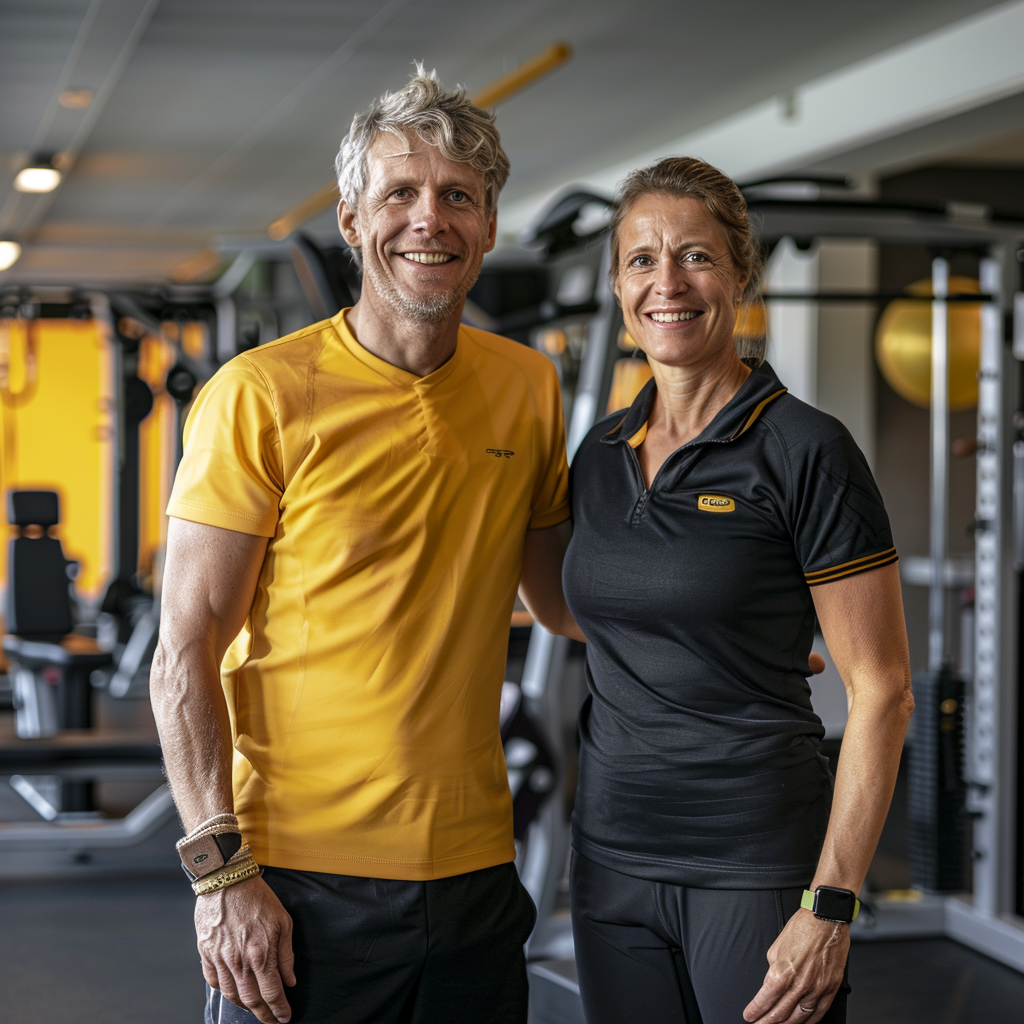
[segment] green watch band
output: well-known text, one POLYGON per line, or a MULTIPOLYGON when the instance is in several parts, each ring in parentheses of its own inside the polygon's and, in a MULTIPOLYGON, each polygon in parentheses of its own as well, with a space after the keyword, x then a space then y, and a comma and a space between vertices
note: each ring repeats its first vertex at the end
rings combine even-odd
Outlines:
POLYGON ((820 886, 817 891, 803 890, 800 906, 812 912, 819 919, 831 921, 838 923, 849 923, 857 919, 861 905, 860 901, 854 897, 853 893, 848 890, 843 890, 825 886, 820 886), (835 916, 824 907, 819 907, 819 893, 825 893, 827 899, 831 894, 845 899, 852 898, 853 902, 852 916, 848 918, 835 916))

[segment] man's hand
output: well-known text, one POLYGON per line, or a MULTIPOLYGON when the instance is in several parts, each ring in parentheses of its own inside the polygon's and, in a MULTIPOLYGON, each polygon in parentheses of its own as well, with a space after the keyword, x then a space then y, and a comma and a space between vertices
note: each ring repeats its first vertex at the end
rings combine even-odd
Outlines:
POLYGON ((849 926, 817 920, 810 911, 800 909, 794 914, 767 953, 769 969, 761 989, 744 1010, 742 1018, 750 1024, 815 1024, 826 1013, 842 981, 850 945, 849 926))
POLYGON ((218 989, 232 1003, 247 1008, 264 1024, 289 1021, 291 1016, 283 985, 295 986, 292 945, 292 920, 268 885, 258 876, 196 899, 195 923, 204 976, 210 987, 218 989))

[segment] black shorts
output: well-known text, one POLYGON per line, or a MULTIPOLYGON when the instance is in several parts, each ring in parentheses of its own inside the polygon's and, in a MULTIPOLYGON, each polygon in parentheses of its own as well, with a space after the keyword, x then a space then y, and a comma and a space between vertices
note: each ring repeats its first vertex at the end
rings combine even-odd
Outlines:
MULTIPOLYGON (((285 990, 292 1011, 291 1024, 525 1024, 527 1018, 527 982, 523 947, 535 923, 536 910, 511 863, 443 879, 415 882, 266 868, 264 878, 293 919, 296 986, 285 990)), ((205 1024, 257 1024, 257 1017, 208 988, 205 1024)))
MULTIPOLYGON (((632 877, 597 864, 573 851, 571 877, 573 930, 577 970, 587 1024, 743 1024, 742 1011, 762 986, 768 967, 766 952, 799 905, 802 889, 740 890, 689 888, 632 877)), ((848 986, 846 978, 820 1024, 845 1024, 848 986)))

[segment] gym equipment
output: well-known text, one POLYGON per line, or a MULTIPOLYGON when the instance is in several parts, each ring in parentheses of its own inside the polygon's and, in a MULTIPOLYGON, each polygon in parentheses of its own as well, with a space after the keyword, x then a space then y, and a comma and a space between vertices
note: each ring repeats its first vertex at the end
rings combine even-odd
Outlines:
POLYGON ((606 408, 607 413, 628 408, 652 375, 650 366, 646 359, 628 357, 617 359, 614 364, 612 381, 606 408))
POLYGON ((521 688, 512 681, 504 681, 502 690, 499 717, 500 729, 513 804, 513 837, 517 846, 518 860, 522 861, 521 874, 530 874, 528 865, 535 856, 533 845, 524 848, 541 807, 554 787, 555 779, 553 772, 554 762, 549 742, 540 725, 524 706, 521 688))
MULTIPOLYGON (((926 408, 930 405, 931 384, 932 309, 925 302, 896 299, 887 306, 878 323, 875 346, 877 362, 887 383, 902 397, 920 407, 926 408)), ((949 309, 949 411, 962 411, 976 406, 978 398, 978 372, 981 336, 981 303, 960 303, 949 309)), ((977 280, 954 276, 949 282, 950 291, 961 294, 978 293, 980 289, 977 280)), ((909 294, 924 298, 931 298, 932 282, 924 279, 908 287, 909 294)))
MULTIPOLYGON (((83 335, 83 343, 109 341, 103 357, 111 381, 110 452, 114 524, 109 543, 112 573, 101 603, 87 595, 73 602, 70 589, 71 569, 52 531, 60 509, 55 492, 15 492, 9 496, 11 520, 22 534, 11 542, 8 579, 7 635, 2 644, 12 662, 17 736, 0 740, 0 776, 39 818, 0 824, 0 865, 4 873, 81 871, 87 863, 120 871, 168 865, 175 819, 173 803, 161 773, 159 744, 143 723, 133 729, 121 723, 134 716, 106 699, 147 697, 149 668, 157 638, 158 613, 149 587, 159 579, 159 557, 140 574, 140 547, 150 552, 162 542, 152 527, 152 507, 162 508, 162 488, 152 474, 173 471, 175 460, 169 430, 192 396, 198 381, 208 378, 215 367, 194 321, 213 318, 210 301, 192 294, 184 305, 155 293, 76 296, 69 306, 36 303, 26 294, 18 294, 17 316, 90 316, 98 323, 83 335), (123 818, 106 819, 96 807, 104 783, 139 783, 148 794, 123 818), (105 701, 102 721, 94 715, 94 704, 105 701), (156 400, 162 419, 149 417, 156 400)), ((20 334, 37 337, 36 321, 30 321, 20 334)))
MULTIPOLYGON (((6 619, 8 631, 1 644, 13 665, 17 733, 23 738, 37 738, 55 735, 59 729, 91 727, 92 715, 91 671, 111 663, 111 654, 98 648, 94 640, 72 634, 69 562, 65 557, 59 540, 48 532, 59 523, 59 496, 51 491, 11 491, 8 495, 8 520, 19 529, 19 534, 9 545, 6 619)), ((76 801, 86 800, 82 791, 76 801)))
POLYGON ((969 820, 965 811, 967 791, 963 772, 963 726, 964 684, 946 663, 936 672, 915 673, 913 684, 915 703, 915 732, 909 755, 909 846, 911 877, 915 888, 932 893, 961 892, 967 888, 967 841, 969 820))
MULTIPOLYGON (((59 523, 58 495, 51 491, 11 491, 8 495, 8 519, 20 532, 9 544, 6 621, 9 632, 1 643, 12 664, 17 735, 27 740, 53 736, 61 729, 88 729, 92 724, 91 672, 110 663, 111 656, 90 639, 72 634, 69 562, 64 556, 60 541, 48 532, 59 523)), ((64 781, 60 785, 59 810, 66 812, 89 812, 95 807, 91 781, 64 781)))
POLYGON ((289 253, 304 294, 316 321, 333 317, 340 309, 353 305, 359 293, 359 274, 347 246, 339 246, 329 250, 322 249, 308 236, 300 232, 292 236, 289 245, 289 253))

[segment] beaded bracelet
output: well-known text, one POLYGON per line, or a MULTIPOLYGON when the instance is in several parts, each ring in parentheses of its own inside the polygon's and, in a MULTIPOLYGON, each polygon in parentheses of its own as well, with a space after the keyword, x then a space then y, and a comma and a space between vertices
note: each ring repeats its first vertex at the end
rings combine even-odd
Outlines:
POLYGON ((262 868, 255 862, 246 844, 238 852, 225 866, 214 872, 196 880, 192 884, 193 890, 197 896, 206 895, 234 885, 253 877, 262 874, 262 868))

